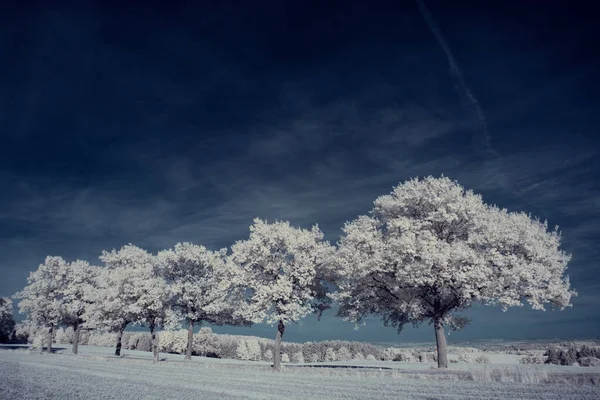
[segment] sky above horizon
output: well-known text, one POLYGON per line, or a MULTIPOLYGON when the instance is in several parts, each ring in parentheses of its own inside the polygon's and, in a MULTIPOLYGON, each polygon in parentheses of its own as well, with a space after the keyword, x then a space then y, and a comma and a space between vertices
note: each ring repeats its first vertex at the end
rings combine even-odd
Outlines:
MULTIPOLYGON (((597 337, 600 329, 600 248, 600 167, 598 126, 600 121, 600 54, 596 49, 599 29, 591 6, 583 2, 484 2, 338 2, 257 1, 247 6, 185 2, 128 2, 124 5, 24 1, 0 5, 0 207, 0 296, 11 295, 25 285, 27 276, 50 254, 97 263, 100 252, 131 243, 155 252, 186 240, 218 250, 248 236, 253 217, 288 221, 297 226, 318 225, 332 243, 337 242, 343 223, 369 211, 373 200, 409 178, 445 175, 483 195, 484 201, 517 211, 525 211, 560 226, 566 251, 574 254, 567 271, 579 295, 567 311, 534 312, 524 307, 503 312, 495 307, 475 307, 466 313, 474 322, 462 331, 451 334, 449 340, 583 338, 597 337)), ((345 339, 377 342, 434 341, 433 327, 405 328, 401 335, 375 318, 357 331, 328 311, 319 323, 311 316, 286 329, 286 339, 294 341, 345 339)), ((249 328, 214 328, 218 331, 272 337, 276 328, 260 325, 249 328)))

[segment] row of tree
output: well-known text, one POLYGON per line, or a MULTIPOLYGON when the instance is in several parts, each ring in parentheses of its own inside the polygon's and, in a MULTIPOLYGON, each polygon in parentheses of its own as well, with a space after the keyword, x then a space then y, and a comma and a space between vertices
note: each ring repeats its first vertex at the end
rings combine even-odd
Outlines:
MULTIPOLYGON (((529 303, 534 309, 544 309, 544 304, 551 303, 562 309, 569 305, 574 293, 564 272, 571 257, 560 249, 561 237, 557 229, 548 232, 548 224, 523 213, 512 212, 485 204, 481 197, 447 178, 412 179, 399 185, 390 194, 377 198, 370 213, 345 224, 342 236, 336 247, 325 241, 319 228, 304 229, 291 226, 289 222, 268 223, 256 218, 248 239, 238 241, 228 250, 212 251, 200 245, 179 242, 174 248, 153 254, 130 244, 118 250, 103 251, 100 259, 105 266, 98 268, 81 259, 70 263, 59 257, 48 257, 38 270, 30 274, 27 286, 14 296, 20 300, 19 307, 36 324, 48 327, 50 348, 53 329, 61 325, 72 326, 76 337, 81 329, 99 329, 118 333, 115 355, 120 355, 122 333, 130 324, 147 325, 152 335, 154 359, 158 361, 158 345, 155 333, 159 327, 173 328, 185 323, 188 328, 187 358, 191 357, 194 327, 206 322, 213 324, 246 325, 264 322, 277 325, 274 359, 274 368, 279 370, 281 340, 287 325, 313 312, 320 314, 335 301, 339 304, 338 315, 359 325, 369 315, 375 314, 399 330, 407 323, 432 322, 435 328, 438 367, 448 367, 444 326, 457 330, 467 322, 454 314, 476 302, 501 305, 504 309, 529 303)), ((75 338, 72 351, 78 352, 75 338)))

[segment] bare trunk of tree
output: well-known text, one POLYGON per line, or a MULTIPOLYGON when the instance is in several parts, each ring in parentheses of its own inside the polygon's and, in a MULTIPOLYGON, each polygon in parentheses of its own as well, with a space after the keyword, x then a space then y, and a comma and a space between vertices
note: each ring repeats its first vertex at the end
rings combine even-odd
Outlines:
POLYGON ((121 355, 122 339, 123 333, 127 324, 125 323, 123 324, 122 324, 118 332, 117 344, 116 345, 115 356, 119 356, 121 355))
POLYGON ((49 328, 47 340, 47 350, 46 348, 47 353, 52 353, 52 347, 54 330, 54 326, 52 324, 49 328))
POLYGON ((186 351, 185 360, 191 360, 192 353, 193 347, 193 335, 194 325, 192 321, 190 321, 188 326, 187 345, 186 351))
POLYGON ((273 366, 275 371, 281 371, 281 343, 283 334, 285 330, 285 325, 281 319, 278 324, 278 328, 275 341, 274 362, 273 366))
POLYGON ((438 368, 447 368, 448 366, 447 354, 446 341, 443 324, 441 318, 437 318, 434 322, 435 333, 436 337, 437 353, 438 368))
POLYGON ((73 324, 73 334, 72 353, 74 354, 78 354, 78 348, 80 332, 80 324, 78 323, 74 323, 76 324, 73 324))
POLYGON ((155 330, 156 326, 154 321, 150 324, 151 338, 152 345, 153 359, 153 363, 154 363, 158 362, 159 356, 157 337, 155 330))

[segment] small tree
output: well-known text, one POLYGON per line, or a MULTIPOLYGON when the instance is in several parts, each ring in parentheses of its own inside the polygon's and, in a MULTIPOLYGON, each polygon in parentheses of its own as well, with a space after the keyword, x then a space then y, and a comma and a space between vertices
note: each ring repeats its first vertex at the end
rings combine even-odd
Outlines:
POLYGON ((35 272, 31 272, 27 280, 28 283, 23 290, 15 294, 14 297, 21 300, 18 304, 20 313, 26 313, 29 321, 39 326, 43 326, 47 328, 47 352, 51 354, 54 329, 63 321, 64 301, 64 289, 66 286, 68 271, 68 265, 62 257, 54 256, 48 256, 35 272))
POLYGON ((325 356, 325 361, 327 362, 331 362, 336 361, 337 357, 335 350, 331 347, 328 347, 325 356))
POLYGON ((294 228, 287 222, 276 222, 271 224, 256 218, 250 229, 250 239, 243 241, 238 241, 232 246, 230 279, 236 287, 242 287, 248 290, 249 304, 239 312, 243 317, 254 323, 266 322, 270 324, 278 323, 274 354, 274 369, 279 371, 281 358, 281 340, 287 323, 297 321, 312 311, 321 312, 328 307, 330 301, 327 297, 324 282, 328 275, 328 263, 334 252, 333 247, 323 240, 323 235, 316 225, 310 230, 294 228))
POLYGON ((352 357, 350 351, 345 346, 341 346, 336 353, 337 358, 336 356, 337 361, 347 361, 351 359, 352 357))
POLYGON ((427 320, 434 324, 438 355, 438 368, 448 367, 444 325, 459 329, 467 321, 455 317, 454 313, 468 307, 476 300, 488 305, 499 304, 506 310, 509 306, 521 306, 525 300, 535 309, 544 309, 544 303, 550 303, 562 308, 570 305, 570 299, 575 293, 569 289, 569 279, 562 276, 571 257, 559 249, 561 238, 557 230, 547 232, 547 225, 522 213, 514 213, 484 204, 481 197, 448 179, 428 177, 422 180, 414 179, 398 186, 391 193, 375 200, 370 216, 362 216, 345 225, 338 252, 339 290, 334 296, 340 303, 339 315, 356 323, 363 321, 365 315, 374 314, 382 316, 385 323, 401 329, 406 323, 419 324, 427 320))
POLYGON ((12 299, 5 297, 0 297, 0 343, 7 342, 10 338, 13 332, 15 327, 15 323, 13 315, 13 310, 12 299))
POLYGON ((202 246, 186 243, 177 243, 173 249, 161 251, 157 256, 157 264, 161 274, 169 284, 168 290, 169 304, 174 325, 179 325, 179 321, 185 321, 188 329, 186 353, 185 359, 190 360, 192 355, 194 326, 199 326, 204 322, 210 323, 214 325, 250 325, 243 318, 234 318, 234 310, 238 309, 242 300, 241 293, 230 290, 225 274, 225 263, 226 249, 222 249, 216 252, 211 251, 202 246))

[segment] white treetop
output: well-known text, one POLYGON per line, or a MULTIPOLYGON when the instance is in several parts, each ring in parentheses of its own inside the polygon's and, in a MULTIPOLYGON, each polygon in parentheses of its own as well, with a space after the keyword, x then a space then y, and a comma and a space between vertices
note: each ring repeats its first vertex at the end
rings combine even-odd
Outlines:
POLYGON ((117 331, 130 323, 144 325, 160 322, 164 317, 166 293, 166 283, 157 273, 153 255, 136 246, 129 244, 119 250, 103 251, 100 259, 106 264, 98 278, 98 289, 90 292, 90 300, 93 304, 85 316, 87 325, 113 331, 117 331))
POLYGON ((552 303, 562 309, 570 304, 570 299, 575 293, 569 289, 569 279, 563 275, 570 257, 559 249, 561 238, 557 230, 547 232, 547 224, 522 213, 509 212, 484 204, 481 197, 447 178, 428 177, 422 180, 414 179, 399 185, 389 194, 377 198, 369 216, 361 216, 345 225, 337 256, 339 291, 332 296, 341 303, 339 314, 348 320, 360 323, 367 314, 381 315, 385 323, 401 328, 406 323, 419 323, 425 320, 437 321, 441 324, 460 324, 461 320, 453 320, 451 313, 468 307, 475 301, 500 305, 505 309, 510 306, 521 306, 525 300, 535 309, 543 309, 543 303, 552 303))
POLYGON ((54 327, 59 325, 62 321, 64 314, 64 290, 66 286, 68 273, 68 264, 62 257, 56 256, 48 256, 35 272, 31 272, 27 280, 27 284, 23 290, 15 294, 14 297, 21 300, 18 304, 20 314, 26 312, 28 320, 37 325, 41 326, 54 327))
POLYGON ((184 320, 190 323, 200 323, 204 321, 215 324, 236 324, 232 313, 240 301, 240 297, 233 297, 226 287, 228 283, 225 275, 225 260, 227 249, 222 249, 215 252, 207 249, 203 246, 187 243, 177 243, 173 249, 160 251, 157 256, 157 262, 161 275, 165 277, 169 285, 168 289, 175 318, 178 321, 184 320))
POLYGON ((334 252, 334 248, 324 241, 322 232, 315 226, 310 230, 292 227, 288 222, 276 222, 271 224, 256 218, 250 229, 250 238, 233 244, 230 258, 232 270, 231 279, 234 285, 248 288, 250 297, 248 307, 243 310, 244 316, 254 323, 266 322, 272 324, 281 321, 285 323, 298 320, 314 311, 322 311, 328 304, 324 282, 328 272, 328 263, 334 252))
POLYGON ((68 270, 62 291, 63 296, 62 313, 62 323, 72 326, 81 324, 83 316, 89 303, 86 299, 86 293, 94 288, 96 279, 99 273, 99 268, 92 266, 86 261, 76 260, 66 266, 68 270))

